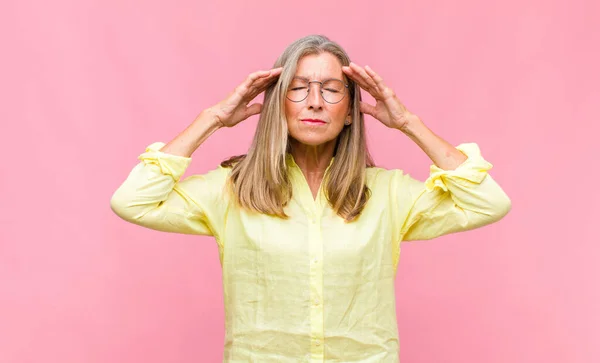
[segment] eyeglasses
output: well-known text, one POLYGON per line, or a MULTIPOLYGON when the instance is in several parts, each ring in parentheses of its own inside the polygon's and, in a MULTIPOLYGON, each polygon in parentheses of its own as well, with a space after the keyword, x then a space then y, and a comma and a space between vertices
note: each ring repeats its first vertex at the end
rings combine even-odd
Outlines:
POLYGON ((345 97, 349 85, 338 79, 330 79, 322 82, 316 81, 309 81, 304 79, 294 78, 289 87, 286 96, 291 102, 300 102, 306 99, 310 91, 310 83, 320 83, 320 92, 323 99, 327 102, 333 104, 338 103, 345 97))

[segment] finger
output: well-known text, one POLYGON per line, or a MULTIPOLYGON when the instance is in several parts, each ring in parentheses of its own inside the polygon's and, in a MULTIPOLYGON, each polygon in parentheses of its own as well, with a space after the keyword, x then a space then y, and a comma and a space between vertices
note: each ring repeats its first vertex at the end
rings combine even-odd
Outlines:
POLYGON ((273 68, 270 70, 271 74, 272 75, 276 75, 274 74, 278 75, 282 72, 283 68, 284 67, 278 67, 277 68, 273 68))
POLYGON ((248 102, 252 100, 261 93, 265 91, 268 87, 275 83, 278 80, 275 78, 268 78, 270 79, 266 79, 260 80, 254 83, 251 87, 248 93, 245 98, 248 102))
POLYGON ((257 72, 250 74, 243 82, 236 87, 234 91, 237 95, 243 99, 247 99, 249 95, 252 91, 252 85, 257 78, 258 78, 260 73, 257 72))
POLYGON ((281 73, 283 68, 279 67, 269 70, 267 74, 256 79, 254 81, 250 86, 250 93, 256 93, 256 95, 263 91, 271 84, 277 80, 281 73))
POLYGON ((347 75, 351 78, 363 89, 375 97, 375 94, 377 90, 375 89, 365 81, 364 77, 360 75, 356 69, 354 68, 349 67, 347 75))
MULTIPOLYGON (((367 72, 361 67, 352 62, 351 62, 350 66, 359 76, 363 78, 363 81, 367 84, 370 89, 376 92, 379 91, 376 83, 375 82, 367 72)), ((370 93, 374 96, 373 92, 369 91, 369 93, 370 93)))
POLYGON ((347 76, 351 78, 354 81, 362 88, 369 92, 369 87, 368 85, 358 73, 348 66, 345 70, 343 67, 343 71, 345 71, 347 76))
POLYGON ((375 108, 375 107, 371 105, 361 101, 360 104, 360 111, 364 113, 369 115, 374 116, 375 108))
POLYGON ((256 81, 259 79, 269 76, 272 72, 270 70, 264 71, 260 70, 262 71, 257 71, 250 74, 248 76, 245 81, 241 85, 243 89, 248 90, 254 83, 256 81))
POLYGON ((252 73, 249 75, 248 76, 246 80, 246 85, 249 86, 258 79, 269 75, 270 71, 264 71, 260 70, 262 71, 257 71, 252 73))
POLYGON ((274 68, 263 72, 267 72, 263 75, 261 73, 261 76, 254 81, 258 81, 269 80, 277 77, 281 74, 283 67, 277 67, 279 68, 274 68))
POLYGON ((268 71, 261 71, 255 72, 249 75, 244 83, 239 86, 238 90, 242 97, 244 99, 249 102, 268 87, 268 85, 275 81, 282 71, 282 67, 278 67, 280 68, 275 68, 268 71))
POLYGON ((280 68, 277 70, 271 70, 269 75, 256 80, 251 87, 253 87, 257 89, 261 89, 259 93, 263 91, 265 89, 271 84, 277 81, 277 79, 280 75, 282 69, 280 68))
POLYGON ((371 77, 375 82, 377 86, 380 89, 385 89, 386 87, 383 82, 383 81, 382 77, 381 77, 367 65, 366 67, 365 65, 365 70, 371 77))
POLYGON ((258 103, 254 103, 246 108, 246 113, 245 111, 246 117, 251 117, 249 116, 255 115, 260 113, 262 109, 262 104, 258 103))

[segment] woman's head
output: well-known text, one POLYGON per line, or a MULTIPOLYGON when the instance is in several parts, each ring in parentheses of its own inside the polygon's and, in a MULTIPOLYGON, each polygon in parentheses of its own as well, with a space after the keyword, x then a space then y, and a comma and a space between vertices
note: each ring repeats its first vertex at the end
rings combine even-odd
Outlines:
MULTIPOLYGON (((342 72, 342 66, 348 66, 350 62, 349 56, 340 45, 321 35, 312 35, 297 40, 288 46, 275 62, 274 67, 283 67, 277 83, 272 86, 272 91, 265 94, 264 108, 272 108, 273 113, 279 116, 268 121, 283 123, 287 142, 286 151, 296 141, 313 146, 331 142, 335 143, 339 137, 348 137, 354 133, 358 135, 365 131, 361 128, 362 116, 359 109, 360 99, 359 86, 342 72), (319 94, 319 83, 331 79, 336 79, 342 82, 333 81, 326 85, 344 88, 337 92, 344 92, 343 97, 339 102, 337 98, 330 99, 333 103, 327 101, 319 94), (311 125, 301 120, 311 118, 325 121, 325 125, 311 125), (307 96, 305 90, 291 91, 292 88, 303 88, 308 87, 310 91, 307 96), (303 93, 306 97, 303 101, 300 97, 303 93), (353 128, 353 120, 357 121, 353 128)), ((354 142, 360 142, 360 138, 356 137, 354 142)))
POLYGON ((262 109, 253 141, 247 155, 234 168, 232 175, 234 191, 242 205, 261 212, 286 217, 282 209, 291 196, 291 186, 287 176, 285 158, 295 143, 316 146, 327 144, 333 145, 335 158, 324 181, 327 198, 335 211, 347 220, 356 219, 368 198, 368 190, 365 185, 365 168, 373 165, 366 144, 363 115, 359 108, 361 98, 359 86, 343 74, 341 66, 348 66, 350 62, 348 55, 338 44, 321 35, 312 35, 297 40, 288 46, 276 61, 273 68, 283 68, 277 81, 266 90, 262 109), (305 119, 323 120, 323 124, 315 125, 301 121, 305 119), (320 92, 321 82, 326 87, 320 92))
POLYGON ((348 89, 349 85, 342 71, 342 65, 338 58, 326 51, 319 53, 305 55, 299 59, 295 69, 295 74, 289 83, 284 102, 284 110, 290 142, 314 146, 319 146, 325 144, 334 144, 338 136, 344 127, 351 124, 351 100, 348 89))
POLYGON ((275 96, 279 102, 279 108, 283 107, 283 114, 288 131, 288 135, 291 139, 312 146, 334 142, 344 129, 348 128, 347 132, 351 131, 346 123, 351 125, 354 110, 360 116, 356 96, 360 97, 357 86, 354 82, 346 77, 342 71, 342 66, 348 66, 350 62, 348 55, 338 44, 322 36, 314 35, 299 39, 286 48, 275 63, 274 67, 283 67, 282 71, 275 89, 275 96), (303 122, 302 119, 320 119, 326 123, 316 125, 303 122), (323 92, 321 97, 320 87, 324 87, 323 92), (329 81, 324 84, 319 82, 329 81))

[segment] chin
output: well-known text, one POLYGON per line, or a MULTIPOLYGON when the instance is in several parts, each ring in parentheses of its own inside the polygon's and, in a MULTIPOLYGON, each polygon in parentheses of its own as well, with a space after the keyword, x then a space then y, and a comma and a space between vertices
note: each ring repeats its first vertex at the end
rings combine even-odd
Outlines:
POLYGON ((307 132, 303 132, 298 135, 290 135, 293 139, 302 144, 310 146, 318 146, 335 140, 336 136, 332 137, 328 135, 320 135, 317 133, 307 132))

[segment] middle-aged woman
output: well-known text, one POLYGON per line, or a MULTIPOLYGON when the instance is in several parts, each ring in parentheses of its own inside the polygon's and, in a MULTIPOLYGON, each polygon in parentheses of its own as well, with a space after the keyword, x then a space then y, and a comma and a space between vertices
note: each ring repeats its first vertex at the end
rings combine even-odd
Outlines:
MULTIPOLYGON (((480 227, 500 220, 511 209, 511 201, 487 171, 493 166, 482 157, 476 143, 459 144, 456 148, 432 132, 419 117, 407 110, 393 91, 373 69, 352 64, 343 48, 323 36, 308 36, 291 43, 269 71, 254 72, 223 101, 201 112, 191 124, 169 143, 150 143, 134 168, 110 200, 113 211, 125 221, 160 231, 215 236, 222 268, 226 331, 223 362, 398 362, 399 341, 395 310, 394 279, 399 258, 400 241, 423 240, 480 227), (378 120, 401 138, 403 134, 416 143, 432 160, 429 179, 422 183, 400 170, 388 170, 374 166, 365 142, 364 113, 378 120), (246 155, 232 157, 213 170, 181 180, 195 150, 217 129, 234 126, 252 115, 261 113, 253 140, 246 155), (373 96, 376 105, 361 102, 361 88, 373 96), (265 90, 264 105, 248 103, 265 90)), ((398 154, 400 161, 411 156, 398 154)))

